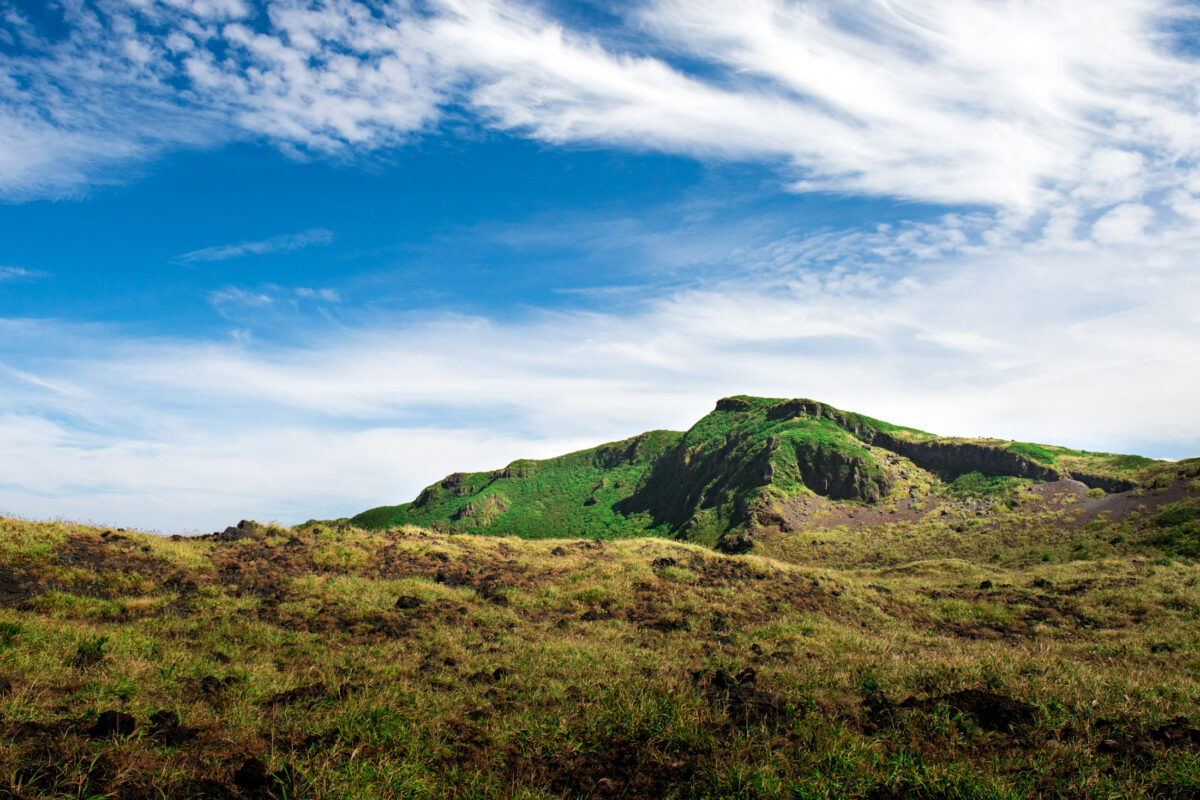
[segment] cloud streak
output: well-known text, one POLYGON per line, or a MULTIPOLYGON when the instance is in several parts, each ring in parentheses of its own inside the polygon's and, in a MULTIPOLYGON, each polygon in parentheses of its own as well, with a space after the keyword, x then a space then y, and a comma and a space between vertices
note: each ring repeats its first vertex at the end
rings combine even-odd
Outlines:
POLYGON ((263 255, 275 253, 290 252, 314 246, 325 246, 332 243, 334 236, 332 232, 324 229, 311 229, 298 233, 275 236, 267 239, 206 248, 189 252, 176 257, 174 261, 185 264, 223 261, 253 255, 263 255))
POLYGON ((0 282, 31 280, 47 277, 47 273, 40 271, 16 267, 0 266, 0 282))

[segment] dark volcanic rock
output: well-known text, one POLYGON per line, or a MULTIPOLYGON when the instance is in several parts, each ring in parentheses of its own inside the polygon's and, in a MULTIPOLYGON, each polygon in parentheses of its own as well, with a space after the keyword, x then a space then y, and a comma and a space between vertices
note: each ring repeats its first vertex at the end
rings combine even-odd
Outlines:
POLYGON ((246 540, 260 540, 262 535, 253 522, 246 520, 241 520, 236 527, 230 526, 221 532, 212 534, 201 538, 206 538, 220 542, 232 542, 246 540))
POLYGON ((413 596, 399 596, 395 603, 394 607, 398 609, 413 609, 418 608, 422 605, 422 601, 418 598, 413 596))
POLYGON ((1001 695, 981 690, 965 690, 942 696, 941 702, 973 717, 980 726, 988 730, 1009 731, 1018 726, 1027 724, 1033 721, 1037 711, 1036 706, 1001 695))

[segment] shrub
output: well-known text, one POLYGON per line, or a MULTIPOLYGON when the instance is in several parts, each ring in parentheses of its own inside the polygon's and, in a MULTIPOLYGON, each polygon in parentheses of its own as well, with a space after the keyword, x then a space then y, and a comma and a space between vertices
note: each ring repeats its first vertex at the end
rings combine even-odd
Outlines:
POLYGON ((1161 528, 1177 526, 1200 518, 1200 506, 1173 505, 1153 516, 1151 520, 1154 525, 1161 528))

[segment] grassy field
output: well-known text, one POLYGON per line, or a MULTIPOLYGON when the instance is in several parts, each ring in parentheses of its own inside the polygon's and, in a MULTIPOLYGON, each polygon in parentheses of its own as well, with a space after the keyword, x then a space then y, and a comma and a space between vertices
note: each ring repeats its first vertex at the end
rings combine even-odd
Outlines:
POLYGON ((1160 798, 1200 796, 1200 568, 1194 564, 1200 484, 1181 477, 1135 496, 1056 496, 1029 482, 942 492, 915 512, 900 495, 851 512, 820 497, 796 525, 764 529, 749 555, 731 556, 668 539, 535 540, 443 534, 410 527, 376 531, 318 523, 287 529, 246 524, 215 537, 176 540, 62 524, 0 521, 0 798, 1160 798))

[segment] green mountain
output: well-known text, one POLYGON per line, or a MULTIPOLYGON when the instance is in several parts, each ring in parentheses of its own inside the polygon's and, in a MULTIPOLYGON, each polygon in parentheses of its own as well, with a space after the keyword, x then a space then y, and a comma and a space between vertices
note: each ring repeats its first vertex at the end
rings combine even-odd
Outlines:
POLYGON ((480 533, 527 538, 578 537, 611 539, 642 535, 665 536, 733 549, 744 547, 748 536, 765 527, 785 528, 816 515, 891 502, 969 494, 993 495, 1018 485, 1071 479, 1102 492, 1126 492, 1148 483, 1164 464, 1153 459, 1002 440, 941 437, 803 399, 776 399, 739 396, 721 399, 714 410, 685 432, 655 431, 547 460, 519 460, 498 471, 452 474, 423 490, 413 502, 365 510, 350 523, 374 530, 410 524, 451 533, 480 533))

